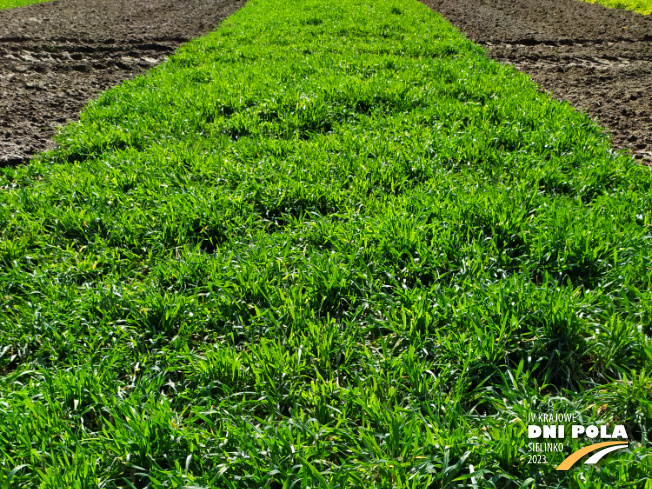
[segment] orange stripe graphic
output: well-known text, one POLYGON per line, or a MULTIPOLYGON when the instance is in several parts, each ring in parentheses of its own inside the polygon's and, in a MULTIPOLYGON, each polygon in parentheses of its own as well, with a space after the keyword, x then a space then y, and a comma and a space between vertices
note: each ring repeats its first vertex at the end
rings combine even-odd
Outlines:
POLYGON ((558 466, 556 470, 568 470, 581 458, 585 455, 600 448, 621 444, 621 445, 625 446, 629 443, 620 441, 621 442, 604 442, 590 445, 583 448, 575 452, 570 455, 558 466))

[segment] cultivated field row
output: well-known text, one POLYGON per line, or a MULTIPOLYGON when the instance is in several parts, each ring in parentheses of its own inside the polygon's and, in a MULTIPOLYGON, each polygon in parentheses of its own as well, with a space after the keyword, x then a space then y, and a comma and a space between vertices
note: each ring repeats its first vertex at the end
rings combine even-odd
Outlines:
POLYGON ((211 34, 189 43, 146 75, 107 91, 57 136, 59 147, 22 166, 0 168, 0 471, 0 484, 30 488, 261 488, 442 488, 447 487, 546 488, 646 488, 650 485, 652 284, 652 182, 649 169, 612 147, 608 134, 589 117, 539 91, 524 74, 494 61, 441 17, 414 0, 252 0, 211 34), (565 456, 587 443, 574 438, 543 465, 528 452, 527 423, 533 413, 578 413, 588 425, 624 425, 629 448, 605 463, 566 472, 554 471, 565 456))

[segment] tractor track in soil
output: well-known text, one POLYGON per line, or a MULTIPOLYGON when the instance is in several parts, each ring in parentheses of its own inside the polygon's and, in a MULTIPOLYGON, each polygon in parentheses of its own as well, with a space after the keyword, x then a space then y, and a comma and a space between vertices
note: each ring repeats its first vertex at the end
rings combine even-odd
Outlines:
POLYGON ((633 12, 611 9, 575 0, 420 0, 427 6, 439 13, 473 41, 479 43, 491 57, 502 63, 508 63, 527 75, 543 89, 557 99, 569 101, 575 107, 586 112, 612 133, 614 147, 631 150, 632 155, 646 164, 652 165, 652 16, 643 16, 633 12))
POLYGON ((59 126, 78 119, 80 110, 101 92, 162 62, 183 43, 215 29, 221 21, 245 4, 244 0, 106 0, 89 2, 85 0, 55 0, 20 8, 0 11, 0 166, 28 163, 32 156, 41 151, 54 148, 52 137, 59 126))

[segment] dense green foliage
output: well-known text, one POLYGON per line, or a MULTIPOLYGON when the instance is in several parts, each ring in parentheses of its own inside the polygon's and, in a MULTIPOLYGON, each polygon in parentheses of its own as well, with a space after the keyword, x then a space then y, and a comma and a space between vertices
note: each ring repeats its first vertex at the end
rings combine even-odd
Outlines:
POLYGON ((522 75, 496 63, 423 5, 405 0, 253 0, 211 35, 191 43, 147 76, 108 91, 59 135, 61 147, 26 166, 0 172, 0 472, 0 487, 49 488, 168 487, 297 488, 316 487, 441 488, 475 483, 479 487, 643 487, 652 467, 646 452, 652 417, 650 362, 652 254, 652 180, 649 169, 612 150, 607 135, 584 115, 543 95, 522 75), (585 420, 624 422, 631 436, 631 451, 609 456, 599 467, 555 473, 563 454, 542 465, 527 464, 526 418, 529 412, 581 412, 585 420))
POLYGON ((635 11, 644 15, 648 15, 652 14, 652 0, 583 0, 592 3, 596 3, 607 7, 625 9, 635 11))
POLYGON ((0 10, 5 9, 24 6, 36 3, 42 3, 50 0, 0 0, 0 10))

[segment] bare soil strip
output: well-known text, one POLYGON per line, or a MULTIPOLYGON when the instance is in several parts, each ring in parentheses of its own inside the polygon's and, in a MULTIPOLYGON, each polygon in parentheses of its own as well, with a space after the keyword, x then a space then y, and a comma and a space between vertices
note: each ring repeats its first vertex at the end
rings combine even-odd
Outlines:
POLYGON ((57 127, 77 118, 82 107, 100 92, 160 63, 182 43, 216 28, 221 21, 244 4, 243 0, 55 0, 50 2, 0 12, 0 166, 23 163, 36 153, 55 146, 51 139, 57 127))
POLYGON ((574 0, 421 0, 428 6, 442 15, 474 41, 483 45, 489 55, 500 62, 509 63, 528 75, 543 89, 585 111, 612 132, 614 147, 619 148, 630 148, 635 157, 648 164, 652 164, 652 17, 646 17, 633 12, 611 9, 574 0))

